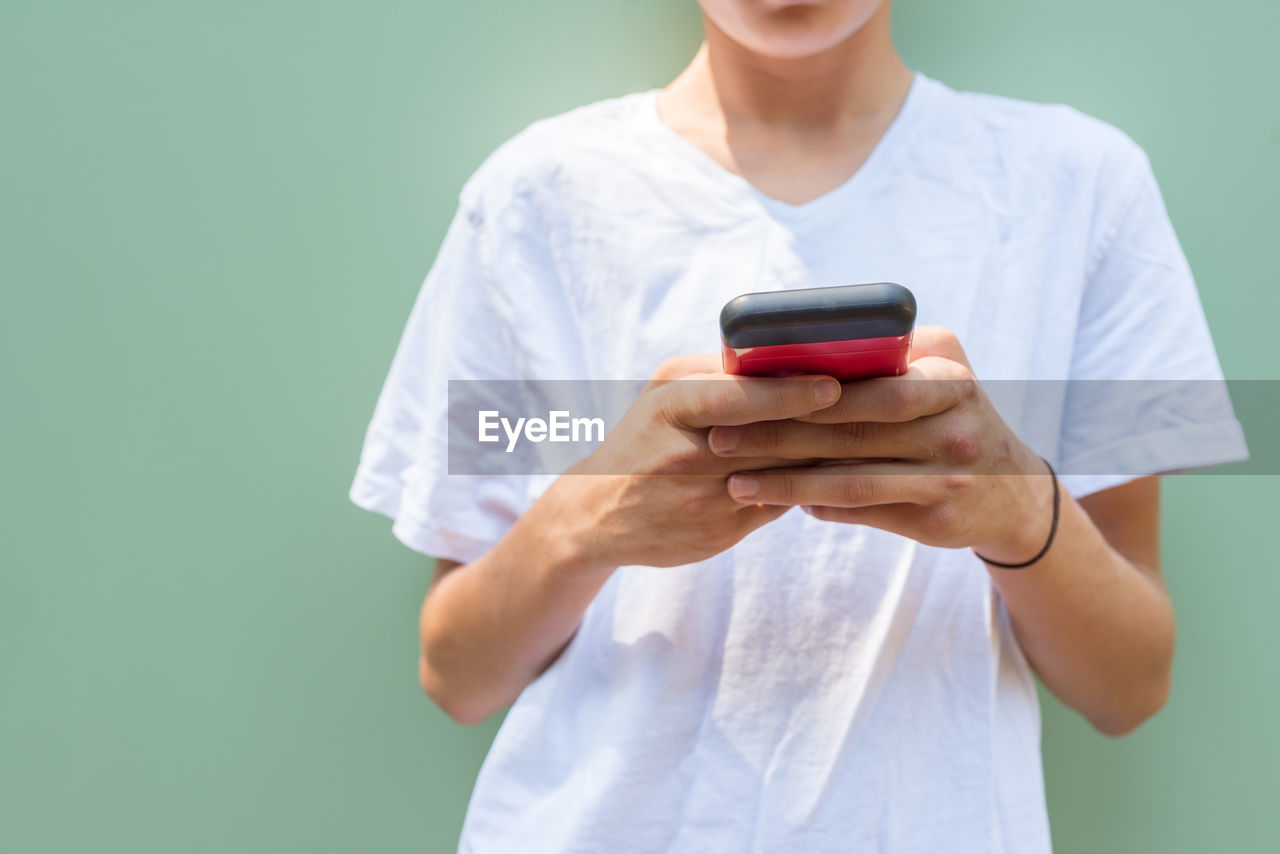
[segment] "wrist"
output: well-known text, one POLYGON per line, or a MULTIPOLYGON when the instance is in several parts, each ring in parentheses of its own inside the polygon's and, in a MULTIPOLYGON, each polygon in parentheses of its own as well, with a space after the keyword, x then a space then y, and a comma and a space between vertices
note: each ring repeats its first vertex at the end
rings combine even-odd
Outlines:
POLYGON ((567 474, 558 478, 537 500, 521 521, 527 522, 536 539, 529 546, 546 557, 550 569, 555 575, 563 577, 580 577, 609 576, 618 565, 600 541, 599 528, 588 509, 599 504, 583 493, 598 476, 567 474))
POLYGON ((995 516, 1004 523, 990 540, 972 544, 973 551, 988 563, 1019 565, 1039 558, 1054 534, 1059 487, 1056 483, 1056 476, 1046 462, 1027 449, 1019 463, 1018 473, 1004 476, 1006 487, 1004 508, 995 516))

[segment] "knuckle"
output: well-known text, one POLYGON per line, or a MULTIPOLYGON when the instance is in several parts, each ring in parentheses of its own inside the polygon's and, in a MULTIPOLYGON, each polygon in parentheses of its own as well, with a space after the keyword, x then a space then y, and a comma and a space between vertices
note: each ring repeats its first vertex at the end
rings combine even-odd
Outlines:
POLYGON ((943 456, 948 463, 958 466, 969 466, 978 461, 982 453, 981 433, 963 424, 949 430, 943 435, 943 456))
POLYGON ((677 384, 670 383, 656 388, 649 392, 644 400, 644 404, 647 408, 649 417, 664 420, 670 423, 678 423, 678 416, 686 407, 682 388, 677 384))
POLYGON ((959 375, 954 381, 956 385, 958 398, 963 403, 970 403, 976 400, 980 393, 980 385, 977 379, 969 368, 960 365, 959 375))
POLYGON ((946 503, 954 501, 963 501, 966 496, 974 490, 976 476, 958 472, 948 472, 941 475, 941 488, 946 498, 946 503))
POLYGON ((926 511, 925 526, 931 539, 940 542, 952 541, 961 531, 961 515, 956 506, 950 502, 944 501, 933 505, 926 511))

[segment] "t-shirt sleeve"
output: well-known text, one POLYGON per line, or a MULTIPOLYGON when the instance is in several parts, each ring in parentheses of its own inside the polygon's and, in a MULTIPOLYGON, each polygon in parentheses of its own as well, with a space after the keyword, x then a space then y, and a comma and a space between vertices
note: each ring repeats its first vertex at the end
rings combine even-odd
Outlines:
POLYGON ((1067 388, 1058 464, 1065 487, 1077 496, 1122 484, 1141 476, 1209 466, 1248 458, 1242 428, 1235 416, 1190 268, 1178 241, 1147 156, 1137 144, 1123 136, 1101 174, 1098 204, 1067 388))
POLYGON ((525 477, 448 475, 448 380, 510 380, 518 376, 519 367, 513 331, 494 287, 490 228, 484 207, 471 191, 472 180, 461 194, 459 207, 412 307, 368 427, 349 496, 356 505, 393 519, 393 534, 408 547, 429 556, 467 562, 484 553, 502 537, 530 502, 525 477))

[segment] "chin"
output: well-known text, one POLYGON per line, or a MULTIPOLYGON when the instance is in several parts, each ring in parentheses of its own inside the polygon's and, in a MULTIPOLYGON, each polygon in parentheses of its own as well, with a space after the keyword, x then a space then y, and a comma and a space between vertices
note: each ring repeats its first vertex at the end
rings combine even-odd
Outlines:
POLYGON ((798 59, 820 54, 844 42, 865 25, 887 0, 699 0, 702 10, 707 19, 732 40, 755 53, 779 59, 798 59))

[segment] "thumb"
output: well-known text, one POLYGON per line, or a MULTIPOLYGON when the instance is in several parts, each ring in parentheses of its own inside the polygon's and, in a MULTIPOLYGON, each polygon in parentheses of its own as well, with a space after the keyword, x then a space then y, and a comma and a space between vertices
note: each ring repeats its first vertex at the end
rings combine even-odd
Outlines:
POLYGON ((913 335, 910 356, 910 362, 926 357, 940 357, 960 363, 973 370, 956 335, 947 327, 935 325, 924 325, 916 328, 913 335))
POLYGON ((720 353, 703 353, 699 354, 683 354, 670 357, 663 361, 650 377, 644 388, 646 392, 653 387, 675 380, 702 374, 718 374, 722 369, 722 358, 720 353))

